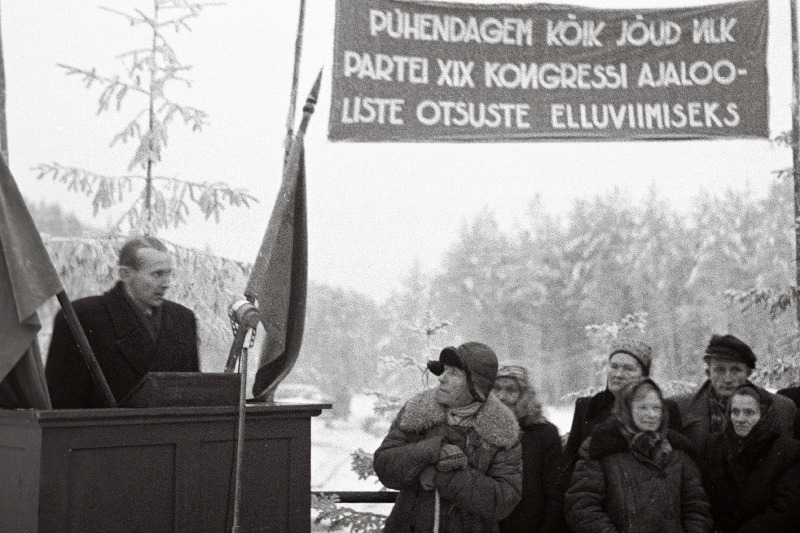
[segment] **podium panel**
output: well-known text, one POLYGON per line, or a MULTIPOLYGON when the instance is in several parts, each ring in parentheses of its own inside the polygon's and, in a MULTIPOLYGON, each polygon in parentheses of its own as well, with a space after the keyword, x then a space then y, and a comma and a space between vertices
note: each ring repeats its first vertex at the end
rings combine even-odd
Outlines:
MULTIPOLYGON (((0 411, 0 509, 0 530, 50 533, 161 532, 230 532, 233 516, 236 422, 236 409, 231 407, 187 407, 177 408, 28 411, 0 411)), ((243 531, 291 533, 310 530, 310 419, 329 405, 256 405, 247 406, 240 520, 243 531)))

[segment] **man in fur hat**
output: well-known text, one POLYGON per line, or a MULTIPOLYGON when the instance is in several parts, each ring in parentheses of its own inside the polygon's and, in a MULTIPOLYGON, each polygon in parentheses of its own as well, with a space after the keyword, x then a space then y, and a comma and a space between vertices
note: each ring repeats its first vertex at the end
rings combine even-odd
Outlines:
POLYGON ((565 467, 560 438, 557 427, 548 421, 542 413, 542 408, 530 383, 528 371, 524 366, 506 365, 499 368, 493 392, 517 417, 521 430, 523 473, 522 499, 513 512, 499 523, 500 533, 556 533, 569 531, 564 516, 564 494, 568 480, 565 474, 565 467))
POLYGON ((513 413, 494 396, 490 395, 498 369, 497 357, 490 347, 477 342, 469 342, 457 347, 449 347, 442 350, 438 361, 428 361, 428 369, 440 378, 438 387, 418 394, 407 402, 394 421, 387 436, 374 455, 374 468, 381 482, 388 488, 398 489, 400 493, 385 526, 385 533, 414 531, 439 533, 492 532, 497 530, 497 523, 511 512, 520 500, 522 480, 521 447, 519 439, 519 427, 513 413))
MULTIPOLYGON (((682 413, 686 434, 692 438, 696 446, 701 449, 710 435, 721 432, 724 428, 727 403, 735 390, 747 381, 755 367, 756 356, 748 345, 734 335, 715 335, 711 339, 706 349, 704 357, 708 379, 695 394, 682 395, 674 398, 682 413)), ((773 398, 775 414, 782 432, 791 438, 796 407, 790 399, 763 391, 773 398)))

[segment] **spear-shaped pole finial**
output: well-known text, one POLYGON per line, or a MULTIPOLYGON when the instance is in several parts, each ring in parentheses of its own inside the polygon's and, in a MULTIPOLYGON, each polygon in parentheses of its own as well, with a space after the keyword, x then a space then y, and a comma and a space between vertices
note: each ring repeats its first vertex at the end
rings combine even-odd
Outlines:
POLYGON ((318 100, 319 91, 321 86, 321 80, 323 69, 321 68, 314 84, 306 100, 306 102, 303 108, 303 117, 298 132, 304 134, 311 116, 315 110, 315 106, 318 100))

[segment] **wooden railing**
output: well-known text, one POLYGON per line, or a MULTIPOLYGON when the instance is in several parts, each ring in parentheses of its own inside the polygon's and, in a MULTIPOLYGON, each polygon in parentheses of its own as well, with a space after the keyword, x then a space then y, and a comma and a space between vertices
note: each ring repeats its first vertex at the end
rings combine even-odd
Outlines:
POLYGON ((339 496, 339 503, 395 503, 398 491, 312 491, 312 493, 321 496, 326 497, 339 496))

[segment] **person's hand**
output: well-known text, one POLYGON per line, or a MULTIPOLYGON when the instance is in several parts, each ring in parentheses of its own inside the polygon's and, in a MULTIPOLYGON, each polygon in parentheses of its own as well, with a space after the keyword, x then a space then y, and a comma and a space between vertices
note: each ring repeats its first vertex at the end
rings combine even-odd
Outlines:
POLYGON ((440 458, 436 466, 437 470, 444 472, 449 472, 453 470, 466 468, 468 464, 467 457, 459 447, 453 444, 446 443, 442 445, 440 452, 440 458))
POLYGON ((436 473, 436 468, 432 465, 428 465, 421 473, 419 477, 419 481, 421 486, 424 490, 435 490, 435 485, 434 481, 436 473))

